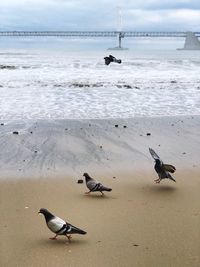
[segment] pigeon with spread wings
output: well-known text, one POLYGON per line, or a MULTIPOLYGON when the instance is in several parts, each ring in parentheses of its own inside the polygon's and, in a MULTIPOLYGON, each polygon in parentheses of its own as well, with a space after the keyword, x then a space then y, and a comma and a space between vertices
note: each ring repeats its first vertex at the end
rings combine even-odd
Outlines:
POLYGON ((176 168, 172 165, 168 164, 164 164, 161 160, 160 158, 152 148, 149 148, 149 151, 151 155, 155 161, 155 165, 154 168, 157 173, 159 178, 155 180, 156 183, 160 183, 161 180, 167 178, 175 182, 177 181, 172 177, 170 173, 174 173, 176 170, 176 168))
POLYGON ((113 62, 120 64, 122 63, 122 60, 120 59, 116 59, 114 56, 110 55, 105 57, 104 56, 105 64, 105 65, 109 65, 112 61, 113 62))

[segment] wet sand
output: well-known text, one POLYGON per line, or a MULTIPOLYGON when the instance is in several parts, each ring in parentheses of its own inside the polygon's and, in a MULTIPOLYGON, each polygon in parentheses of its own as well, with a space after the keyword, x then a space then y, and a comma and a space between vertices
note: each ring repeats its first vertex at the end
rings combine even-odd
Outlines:
POLYGON ((200 168, 199 151, 200 139, 199 141, 200 117, 174 117, 172 118, 162 118, 97 121, 33 122, 25 123, 11 122, 1 126, 0 143, 1 147, 0 158, 1 169, 0 190, 0 210, 1 214, 0 227, 1 231, 0 254, 1 266, 96 266, 125 266, 129 267, 136 266, 200 266, 200 260, 200 212, 199 208, 200 198, 200 189, 199 174, 200 168), (46 226, 44 218, 36 213, 43 207, 49 209, 54 214, 87 231, 87 236, 74 235, 71 244, 68 243, 65 237, 60 237, 56 242, 48 239, 52 234, 46 226), (153 182, 157 177, 153 167, 153 160, 148 152, 148 147, 153 147, 165 163, 172 163, 178 168, 174 176, 178 183, 166 180, 159 185, 153 182), (87 196, 83 194, 87 190, 84 184, 77 184, 77 180, 81 178, 84 171, 114 189, 103 198, 97 193, 87 196), (15 130, 19 131, 18 136, 11 133, 15 130), (65 130, 66 123, 70 129, 65 130))

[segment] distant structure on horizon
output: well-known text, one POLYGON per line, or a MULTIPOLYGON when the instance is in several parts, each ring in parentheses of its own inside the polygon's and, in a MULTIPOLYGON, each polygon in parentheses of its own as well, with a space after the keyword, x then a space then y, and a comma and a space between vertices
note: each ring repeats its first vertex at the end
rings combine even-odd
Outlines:
POLYGON ((194 36, 196 35, 192 32, 188 31, 187 33, 186 31, 186 36, 185 43, 183 48, 179 48, 176 50, 200 50, 200 42, 197 36, 194 36))
POLYGON ((124 33, 122 31, 122 11, 121 7, 118 6, 117 9, 117 34, 118 42, 118 46, 112 48, 108 48, 108 50, 128 50, 128 48, 126 48, 122 47, 121 42, 122 38, 124 38, 124 33))
POLYGON ((159 32, 153 32, 121 31, 0 31, 0 37, 62 37, 77 38, 75 37, 85 38, 90 37, 88 38, 103 37, 117 37, 118 42, 118 46, 113 48, 109 48, 109 50, 126 50, 129 48, 123 48, 121 44, 122 38, 150 38, 164 38, 168 37, 173 38, 181 37, 179 38, 185 38, 185 43, 183 48, 179 48, 178 50, 200 50, 200 42, 197 37, 200 37, 200 32, 190 32, 192 31, 184 32, 165 32, 167 31, 159 32))

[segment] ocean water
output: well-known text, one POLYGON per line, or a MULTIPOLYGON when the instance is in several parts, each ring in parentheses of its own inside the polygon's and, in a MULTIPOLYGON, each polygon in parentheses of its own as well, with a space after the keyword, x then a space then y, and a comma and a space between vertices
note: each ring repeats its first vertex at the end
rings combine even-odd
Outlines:
MULTIPOLYGON (((106 45, 97 46, 95 42, 90 45, 85 45, 83 39, 77 46, 67 46, 65 42, 49 45, 50 41, 41 44, 40 40, 35 41, 27 40, 23 43, 18 41, 14 42, 4 40, 0 47, 0 120, 19 119, 59 119, 68 118, 72 119, 87 118, 119 118, 149 116, 200 115, 200 51, 177 51, 174 47, 159 49, 155 49, 152 45, 131 47, 126 51, 106 51, 106 45), (122 64, 111 63, 108 67, 104 63, 104 56, 111 54, 122 60, 122 64)), ((110 41, 107 46, 113 46, 110 41)))

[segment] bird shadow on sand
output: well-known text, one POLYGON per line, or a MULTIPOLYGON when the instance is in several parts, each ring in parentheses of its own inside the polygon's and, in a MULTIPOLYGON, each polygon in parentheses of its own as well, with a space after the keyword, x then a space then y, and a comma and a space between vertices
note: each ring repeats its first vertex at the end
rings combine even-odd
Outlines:
POLYGON ((95 194, 96 193, 92 194, 88 194, 90 195, 84 194, 83 197, 87 199, 87 198, 90 199, 100 199, 105 200, 111 198, 107 195, 95 194))
POLYGON ((71 247, 83 245, 87 243, 89 241, 82 239, 76 239, 76 237, 71 239, 70 243, 67 239, 60 237, 59 239, 55 240, 51 240, 47 238, 48 239, 40 239, 37 243, 38 245, 38 243, 43 246, 47 246, 52 247, 52 246, 57 247, 61 247, 66 246, 71 247))
POLYGON ((152 186, 148 186, 148 190, 154 193, 161 194, 172 194, 176 192, 177 190, 177 188, 173 186, 167 185, 150 185, 152 186))

